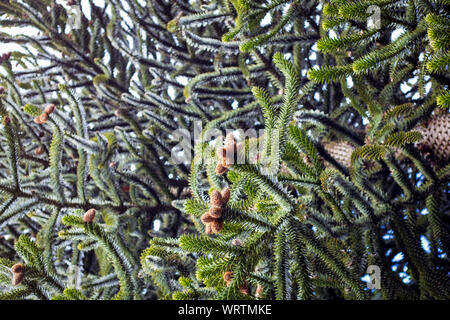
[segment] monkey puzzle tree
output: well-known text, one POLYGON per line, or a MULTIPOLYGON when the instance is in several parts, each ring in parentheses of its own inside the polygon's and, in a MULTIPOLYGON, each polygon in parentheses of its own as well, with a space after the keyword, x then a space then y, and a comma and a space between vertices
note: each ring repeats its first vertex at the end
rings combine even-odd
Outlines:
POLYGON ((8 299, 344 299, 450 299, 449 259, 450 227, 448 189, 449 161, 449 1, 424 1, 318 1, 249 1, 245 0, 187 1, 144 0, 66 1, 0 0, 1 42, 17 44, 19 49, 1 57, 4 72, 1 76, 0 207, 0 297, 8 299), (369 266, 379 268, 379 282, 375 288, 363 281, 369 266), (80 6, 79 24, 74 26, 69 7, 80 6), (366 25, 375 7, 380 19, 373 27, 366 25), (6 32, 12 27, 28 28, 16 35, 6 32), (199 124, 202 129, 198 137, 193 134, 199 124), (190 162, 177 161, 180 153, 190 162))

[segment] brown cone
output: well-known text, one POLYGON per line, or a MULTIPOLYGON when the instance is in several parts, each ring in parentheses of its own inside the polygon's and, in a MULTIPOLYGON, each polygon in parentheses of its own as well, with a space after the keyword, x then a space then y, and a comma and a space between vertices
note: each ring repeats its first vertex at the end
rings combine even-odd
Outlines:
POLYGON ((227 271, 223 274, 223 278, 225 282, 229 283, 232 279, 232 275, 233 275, 231 271, 227 271))
POLYGON ((39 120, 41 124, 45 123, 48 119, 48 114, 44 112, 45 113, 43 113, 39 116, 39 120))
POLYGON ((40 147, 38 147, 34 150, 34 154, 36 155, 40 155, 44 153, 44 149, 41 145, 40 147))
POLYGON ((92 208, 93 209, 90 209, 85 213, 83 217, 83 221, 86 223, 89 223, 93 221, 95 217, 96 213, 96 210, 92 208))
POLYGON ((215 190, 211 193, 210 201, 211 207, 221 207, 222 203, 222 199, 221 194, 219 191, 215 190))
MULTIPOLYGON (((422 135, 422 139, 416 144, 418 148, 426 157, 430 157, 433 164, 438 167, 448 164, 450 157, 450 114, 448 113, 434 115, 426 121, 416 126, 412 131, 419 131, 422 135)), ((323 144, 323 146, 327 151, 337 162, 346 167, 349 167, 351 163, 351 154, 356 148, 349 143, 344 141, 330 141, 323 144)), ((396 156, 400 155, 397 151, 396 156)), ((329 166, 327 162, 325 166, 329 166)))
POLYGON ((211 223, 209 223, 205 225, 205 234, 206 234, 208 235, 213 233, 212 230, 211 223))
POLYGON ((227 170, 227 168, 222 165, 223 164, 219 162, 216 167, 216 171, 215 169, 217 175, 223 175, 227 170))
POLYGON ((24 276, 23 273, 14 273, 12 281, 12 285, 15 286, 19 285, 23 280, 24 276))
POLYGON ((217 219, 210 223, 212 233, 216 234, 221 232, 220 231, 223 229, 223 221, 217 219))
POLYGON ((226 188, 222 189, 221 194, 222 201, 222 205, 224 205, 229 201, 230 197, 230 188, 228 187, 224 187, 226 188))
POLYGON ((55 107, 55 105, 54 104, 50 104, 45 108, 44 112, 48 114, 50 114, 54 111, 55 107))
POLYGON ((19 264, 15 264, 11 267, 10 271, 11 269, 11 272, 16 273, 22 273, 23 271, 23 265, 18 263, 19 264))
POLYGON ((248 288, 246 284, 244 284, 239 288, 241 289, 239 289, 242 294, 247 295, 248 295, 249 291, 248 293, 248 288))
POLYGON ((212 222, 213 220, 214 222, 214 218, 208 213, 210 212, 205 212, 201 217, 200 219, 202 223, 206 225, 212 222))
MULTIPOLYGON (((345 167, 350 167, 351 163, 351 155, 352 153, 355 149, 356 148, 349 143, 345 141, 330 141, 323 144, 324 147, 329 154, 340 164, 345 167)), ((327 167, 330 164, 326 164, 327 167)))
POLYGON ((426 122, 414 128, 415 131, 419 131, 423 136, 422 140, 418 144, 419 149, 425 149, 427 153, 429 151, 432 162, 439 167, 448 164, 450 157, 450 113, 445 113, 447 114, 434 115, 426 122))
POLYGON ((220 207, 214 206, 209 209, 209 215, 213 218, 215 219, 223 217, 222 216, 222 208, 220 207))

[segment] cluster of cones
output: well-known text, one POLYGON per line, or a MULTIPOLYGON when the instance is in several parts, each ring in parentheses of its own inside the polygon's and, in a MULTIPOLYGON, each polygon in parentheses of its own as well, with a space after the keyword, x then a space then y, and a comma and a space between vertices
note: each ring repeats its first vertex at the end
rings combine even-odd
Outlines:
POLYGON ((231 166, 234 162, 235 155, 241 147, 241 144, 237 144, 234 138, 232 133, 230 131, 225 138, 224 147, 218 148, 216 152, 218 157, 222 160, 217 164, 216 169, 216 175, 223 175, 231 166))
POLYGON ((53 104, 49 104, 45 109, 43 113, 39 116, 34 118, 34 122, 38 124, 43 124, 47 121, 50 114, 54 111, 55 107, 55 105, 53 104))
POLYGON ((229 200, 230 196, 230 189, 227 187, 220 192, 216 190, 213 191, 210 198, 210 209, 201 216, 201 221, 205 226, 205 234, 217 234, 222 230, 223 226, 222 212, 223 208, 229 200))
POLYGON ((20 284, 22 281, 24 277, 23 270, 24 272, 23 265, 21 264, 14 264, 10 269, 13 274, 12 285, 16 286, 20 284))
MULTIPOLYGON (((231 284, 233 276, 233 274, 231 271, 227 271, 223 273, 223 278, 226 284, 226 286, 229 286, 231 284)), ((239 291, 243 294, 248 295, 249 292, 248 287, 246 283, 245 283, 240 286, 239 291)))

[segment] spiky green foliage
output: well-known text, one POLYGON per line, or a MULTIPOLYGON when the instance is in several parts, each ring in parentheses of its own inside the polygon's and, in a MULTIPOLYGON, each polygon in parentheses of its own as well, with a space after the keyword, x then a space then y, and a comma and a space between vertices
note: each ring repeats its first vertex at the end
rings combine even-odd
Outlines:
MULTIPOLYGON (((178 298, 209 298, 211 293, 201 294, 198 281, 217 293, 214 298, 257 298, 256 285, 264 287, 264 297, 280 299, 341 297, 353 299, 378 298, 397 299, 426 298, 443 299, 449 296, 449 280, 446 274, 448 227, 434 228, 448 220, 444 207, 432 207, 437 203, 425 199, 430 189, 437 190, 440 199, 444 198, 446 174, 437 175, 437 171, 414 147, 422 138, 421 133, 412 129, 431 114, 443 96, 438 96, 445 86, 446 75, 434 77, 428 61, 418 59, 420 50, 424 51, 426 60, 435 56, 427 46, 426 29, 430 21, 445 23, 445 8, 435 3, 432 11, 440 13, 439 17, 431 16, 427 19, 422 8, 393 1, 353 2, 333 1, 324 5, 325 16, 316 30, 323 36, 316 46, 323 54, 316 59, 325 63, 308 71, 308 77, 316 83, 331 82, 325 87, 307 87, 298 68, 303 69, 301 51, 310 48, 307 44, 282 47, 282 52, 291 56, 293 63, 276 53, 272 60, 283 76, 280 81, 265 87, 253 87, 252 92, 262 111, 266 136, 261 136, 258 141, 263 147, 255 164, 234 164, 223 178, 208 171, 208 165, 199 156, 194 158, 191 171, 191 186, 194 198, 185 203, 184 209, 194 220, 201 234, 204 228, 197 218, 208 208, 208 189, 230 186, 232 197, 223 214, 225 226, 218 236, 180 237, 178 254, 202 254, 191 276, 195 286, 187 286, 173 295, 178 298), (344 167, 331 156, 322 143, 332 139, 346 140, 354 146, 350 167, 344 167), (381 30, 369 30, 351 19, 365 21, 367 8, 374 4, 381 6, 383 23, 381 30), (368 290, 361 279, 370 264, 379 266, 382 274, 380 290, 368 290), (419 71, 419 84, 405 92, 399 85, 414 76, 419 71), (334 19, 338 38, 328 38, 326 34, 330 19, 334 19), (218 274, 230 271, 236 276, 230 284, 220 281, 218 274), (389 36, 402 25, 408 27, 397 40, 391 41, 389 36), (318 101, 301 101, 301 93, 309 97, 313 91, 319 96, 318 101), (274 102, 277 92, 271 88, 281 88, 282 100, 274 102), (420 241, 426 241, 434 252, 423 248, 420 241), (384 14, 395 7, 399 16, 384 14), (438 235, 444 228, 446 235, 437 240, 433 235, 438 235), (242 296, 242 285, 249 288, 249 294, 242 296), (426 213, 428 209, 439 213, 440 218, 426 213), (336 169, 324 169, 327 163, 336 169), (205 181, 202 172, 208 177, 205 181)), ((305 23, 304 15, 291 16, 291 10, 297 3, 286 6, 285 17, 267 28, 269 32, 258 36, 259 31, 249 32, 260 10, 270 10, 285 3, 275 1, 259 6, 251 2, 236 2, 232 3, 237 13, 236 27, 222 38, 226 41, 239 36, 241 51, 258 55, 258 46, 269 46, 271 38, 276 39, 275 33, 290 29, 295 35, 305 23)), ((168 250, 151 243, 148 258, 163 258, 168 250)), ((434 70, 444 70, 445 55, 440 54, 434 70)), ((195 150, 199 154, 208 148, 206 143, 195 150)), ((225 125, 214 123, 216 127, 225 129, 225 125)))
POLYGON ((49 0, 0 1, 0 27, 29 27, 36 35, 0 33, 0 40, 19 45, 20 50, 2 58, 0 109, 0 298, 9 299, 342 299, 450 299, 449 260, 450 226, 448 191, 449 166, 445 154, 445 142, 422 144, 430 115, 446 117, 450 103, 448 87, 448 3, 444 1, 343 1, 241 0, 219 1, 159 1, 106 0, 102 6, 91 0, 83 10, 80 30, 68 24, 68 8, 49 0), (210 235, 202 218, 211 207, 211 194, 228 186, 231 198, 223 204, 214 233, 210 235), (237 160, 222 172, 215 171, 221 157, 217 149, 231 130, 236 141, 237 160), (381 29, 367 28, 368 8, 376 4, 381 10, 381 29), (372 290, 366 285, 368 265, 381 269, 380 286, 372 290), (23 281, 14 288, 9 268, 20 261, 24 266, 23 281), (45 122, 35 121, 51 102, 56 107, 45 122), (177 140, 188 133, 190 149, 177 140), (181 148, 188 161, 176 161, 181 148), (95 209, 95 216, 83 217, 88 209, 95 209), (344 143, 346 148, 329 148, 344 143))

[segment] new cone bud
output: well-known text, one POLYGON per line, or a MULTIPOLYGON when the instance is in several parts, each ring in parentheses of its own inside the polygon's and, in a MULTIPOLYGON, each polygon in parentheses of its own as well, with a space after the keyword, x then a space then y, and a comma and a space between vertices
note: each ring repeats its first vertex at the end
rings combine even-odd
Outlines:
POLYGON ((212 228, 210 223, 209 223, 205 225, 205 234, 208 235, 212 234, 212 228))
POLYGON ((202 223, 206 225, 214 221, 214 219, 210 214, 209 212, 205 212, 201 217, 200 219, 202 223))
POLYGON ((95 217, 96 213, 96 210, 92 208, 93 209, 90 209, 85 213, 83 217, 83 221, 86 223, 89 223, 93 221, 95 217))
POLYGON ((44 112, 45 110, 45 113, 50 114, 54 111, 55 107, 55 105, 54 104, 50 104, 45 108, 44 112))
POLYGON ((40 147, 38 147, 34 150, 34 154, 36 155, 40 155, 44 153, 44 149, 41 145, 40 147))
POLYGON ((12 281, 12 285, 15 286, 19 285, 23 280, 24 276, 23 273, 14 273, 12 281))
POLYGON ((222 203, 222 199, 221 194, 219 191, 215 190, 211 193, 210 201, 211 207, 221 207, 222 203))
POLYGON ((10 269, 12 273, 22 273, 23 271, 23 265, 21 264, 15 264, 10 268, 12 269, 10 269))
POLYGON ((221 194, 222 201, 222 205, 224 205, 229 201, 231 193, 230 192, 230 188, 228 187, 224 187, 226 188, 222 189, 221 194))
POLYGON ((242 284, 244 285, 241 285, 239 290, 240 292, 241 293, 245 295, 248 295, 249 291, 248 293, 248 286, 246 284, 242 284))
POLYGON ((232 272, 230 271, 226 271, 225 273, 224 271, 223 278, 224 280, 227 284, 228 286, 228 283, 232 281, 232 272))
POLYGON ((216 207, 211 207, 209 211, 209 215, 214 218, 217 219, 217 218, 221 218, 222 214, 222 208, 220 207, 218 207, 214 206, 216 207))
POLYGON ((45 123, 48 119, 48 115, 47 113, 43 113, 39 116, 39 120, 41 124, 45 123))
POLYGON ((236 142, 234 138, 232 133, 228 133, 225 139, 225 148, 221 147, 216 150, 216 153, 220 160, 216 167, 216 174, 218 175, 222 175, 226 172, 228 168, 230 168, 234 161, 234 156, 236 148, 236 142))
POLYGON ((221 162, 219 162, 216 167, 216 170, 215 171, 217 175, 223 175, 227 170, 228 169, 224 166, 223 166, 221 162))
POLYGON ((221 220, 214 220, 214 221, 210 223, 212 233, 216 234, 221 232, 220 231, 223 229, 223 221, 221 220))

